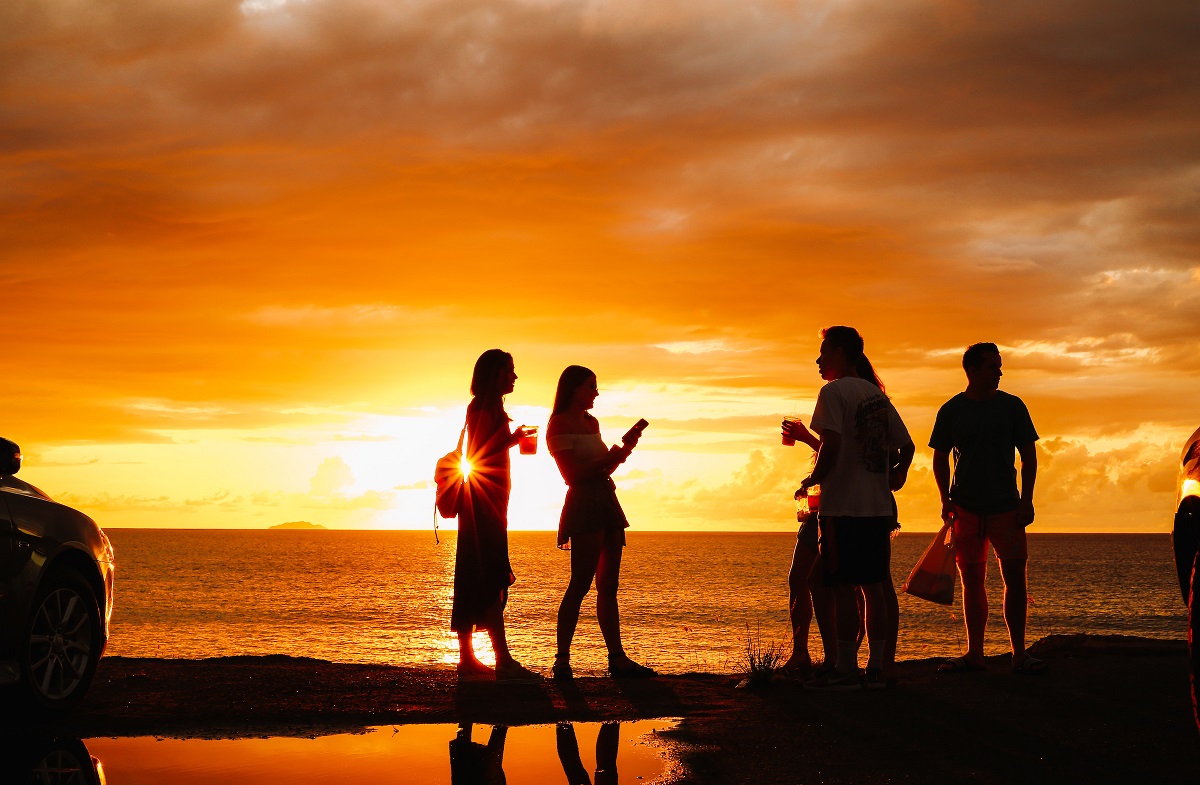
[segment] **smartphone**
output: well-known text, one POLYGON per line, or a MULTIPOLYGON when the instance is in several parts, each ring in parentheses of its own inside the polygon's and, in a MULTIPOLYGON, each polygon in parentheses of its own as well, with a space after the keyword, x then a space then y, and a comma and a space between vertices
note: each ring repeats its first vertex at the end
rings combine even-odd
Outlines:
POLYGON ((627 444, 639 436, 648 425, 648 421, 640 418, 622 438, 622 442, 627 444))

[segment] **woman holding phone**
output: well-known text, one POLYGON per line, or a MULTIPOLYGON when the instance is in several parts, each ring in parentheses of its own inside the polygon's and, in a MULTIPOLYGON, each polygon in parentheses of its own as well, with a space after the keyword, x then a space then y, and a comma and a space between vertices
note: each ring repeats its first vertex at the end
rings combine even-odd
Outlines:
POLYGON ((467 458, 471 468, 466 480, 456 548, 451 629, 457 633, 460 651, 458 675, 465 680, 494 677, 501 680, 541 678, 518 663, 508 649, 503 615, 510 587, 516 580, 509 558, 507 513, 511 485, 509 451, 528 432, 524 425, 510 431, 510 420, 504 408, 504 396, 513 391, 517 377, 512 356, 500 349, 489 349, 477 359, 471 381, 472 400, 467 409, 467 458), (497 662, 494 672, 476 657, 471 636, 476 629, 488 631, 497 662))
POLYGON ((568 487, 559 527, 558 546, 571 552, 571 577, 558 612, 557 650, 553 667, 554 679, 571 679, 570 649, 583 601, 595 579, 597 591, 597 618, 608 652, 609 675, 619 678, 642 678, 658 675, 650 668, 632 661, 622 647, 617 600, 620 566, 628 523, 616 495, 611 473, 629 457, 640 436, 644 421, 627 433, 621 446, 607 447, 600 435, 598 421, 589 413, 599 393, 595 374, 585 367, 573 365, 563 371, 558 382, 552 414, 547 427, 547 445, 568 487))

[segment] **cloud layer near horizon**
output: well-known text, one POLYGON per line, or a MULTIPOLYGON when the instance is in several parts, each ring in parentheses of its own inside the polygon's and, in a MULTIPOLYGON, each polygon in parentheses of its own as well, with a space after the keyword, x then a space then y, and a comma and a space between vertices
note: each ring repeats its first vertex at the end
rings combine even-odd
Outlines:
MULTIPOLYGON (((1092 470, 1135 443, 1150 451, 1194 429, 1200 319, 1200 23, 1193 3, 761 3, 483 2, 41 2, 0 7, 0 245, 0 271, 10 310, 0 330, 22 386, 2 392, 10 423, 36 445, 154 443, 168 432, 303 427, 320 408, 331 422, 398 407, 444 406, 461 398, 472 359, 488 343, 515 351, 528 389, 543 405, 563 364, 585 361, 614 386, 669 389, 697 401, 761 401, 766 424, 778 400, 815 396, 815 331, 828 323, 856 324, 920 443, 938 404, 962 385, 956 355, 968 342, 991 339, 1005 346, 1010 388, 1030 402, 1042 434, 1084 449, 1092 470)), ((743 425, 711 446, 769 474, 743 425)), ((713 413, 679 415, 663 393, 657 419, 707 421, 713 413)), ((1079 457, 1063 443, 1054 462, 1079 457)), ((116 488, 112 497, 160 495, 116 488)))

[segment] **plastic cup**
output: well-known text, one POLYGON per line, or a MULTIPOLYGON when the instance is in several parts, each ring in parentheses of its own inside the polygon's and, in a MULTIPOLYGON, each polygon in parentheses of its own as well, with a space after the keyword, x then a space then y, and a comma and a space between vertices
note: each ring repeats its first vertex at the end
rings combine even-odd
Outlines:
POLYGON ((820 486, 813 486, 808 490, 807 505, 810 511, 814 514, 819 513, 820 497, 820 486))
MULTIPOLYGON (((795 439, 786 435, 782 435, 782 445, 787 446, 794 446, 796 442, 795 439)), ((784 419, 785 422, 800 422, 800 418, 797 416, 786 416, 784 419)))
POLYGON ((538 426, 526 426, 525 433, 519 440, 519 449, 521 454, 528 455, 536 454, 538 443, 538 426))

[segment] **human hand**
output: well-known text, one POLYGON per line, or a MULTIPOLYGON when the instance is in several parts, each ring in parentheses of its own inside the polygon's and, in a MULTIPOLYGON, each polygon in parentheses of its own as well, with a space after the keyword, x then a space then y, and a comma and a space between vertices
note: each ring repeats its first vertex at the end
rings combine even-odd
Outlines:
POLYGON ((893 468, 889 473, 889 486, 892 491, 898 491, 903 488, 907 480, 908 469, 902 471, 897 468, 893 468))
POLYGON ((951 524, 956 516, 954 505, 951 501, 948 500, 943 502, 941 514, 941 517, 944 523, 951 524))
POLYGON ((1017 510, 1017 522, 1023 527, 1027 527, 1034 522, 1035 512, 1032 501, 1022 500, 1017 510))
POLYGON ((784 419, 781 424, 781 435, 786 438, 807 443, 812 439, 811 433, 802 422, 797 419, 784 419))

